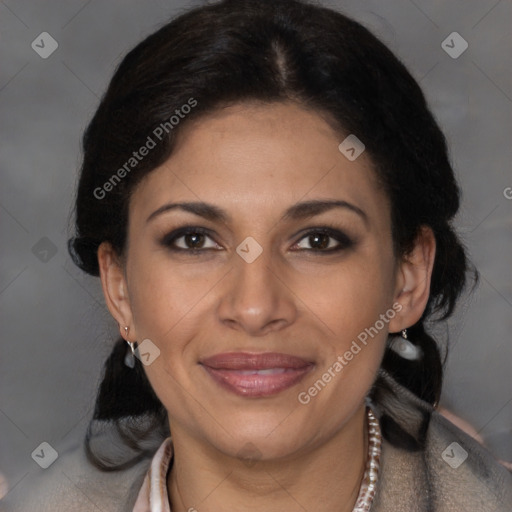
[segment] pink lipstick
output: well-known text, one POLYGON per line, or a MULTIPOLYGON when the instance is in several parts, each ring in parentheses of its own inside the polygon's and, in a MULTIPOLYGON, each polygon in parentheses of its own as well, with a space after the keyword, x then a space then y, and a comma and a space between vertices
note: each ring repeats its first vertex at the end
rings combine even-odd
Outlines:
POLYGON ((240 353, 223 353, 204 359, 200 363, 214 380, 224 388, 240 396, 253 397, 264 397, 274 395, 297 384, 304 376, 314 368, 314 363, 295 356, 279 353, 240 353))

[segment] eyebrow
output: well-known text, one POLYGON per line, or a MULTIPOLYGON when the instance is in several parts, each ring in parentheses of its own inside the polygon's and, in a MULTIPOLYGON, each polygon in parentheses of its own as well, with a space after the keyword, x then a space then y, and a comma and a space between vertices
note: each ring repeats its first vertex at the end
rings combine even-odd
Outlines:
MULTIPOLYGON (((351 211, 361 217, 367 225, 369 220, 367 214, 359 207, 343 200, 311 200, 294 204, 286 210, 281 220, 305 220, 335 208, 342 208, 351 211)), ((212 221, 227 223, 231 220, 231 216, 224 210, 214 205, 203 202, 181 202, 179 203, 168 203, 160 207, 148 216, 146 223, 150 221, 156 217, 168 211, 176 209, 188 212, 212 221)))

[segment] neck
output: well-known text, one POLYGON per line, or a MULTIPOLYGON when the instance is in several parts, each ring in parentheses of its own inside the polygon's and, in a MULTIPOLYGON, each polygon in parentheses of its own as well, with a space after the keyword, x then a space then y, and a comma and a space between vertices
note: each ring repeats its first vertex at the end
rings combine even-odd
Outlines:
POLYGON ((366 464, 368 449, 368 438, 366 409, 363 403, 358 410, 340 430, 320 444, 289 457, 276 460, 257 461, 252 464, 230 457, 199 440, 191 437, 179 428, 172 428, 174 452, 174 460, 167 482, 172 512, 222 512, 236 510, 255 511, 264 510, 271 512, 285 510, 292 512, 302 512, 307 509, 319 512, 351 512, 357 499, 366 464))

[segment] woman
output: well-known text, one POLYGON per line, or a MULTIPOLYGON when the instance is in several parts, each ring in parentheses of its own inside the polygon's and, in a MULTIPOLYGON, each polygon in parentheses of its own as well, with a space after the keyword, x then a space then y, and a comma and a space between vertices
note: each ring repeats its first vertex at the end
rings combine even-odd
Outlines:
POLYGON ((450 316, 466 282, 467 258, 450 222, 459 208, 459 193, 443 137, 416 82, 392 53, 362 26, 334 11, 294 0, 225 1, 189 11, 148 37, 124 58, 84 136, 84 156, 76 204, 76 235, 69 243, 75 262, 88 274, 100 276, 107 305, 122 334, 108 361, 83 451, 70 453, 19 510, 189 511, 260 510, 369 511, 512 511, 512 477, 483 447, 436 412, 442 381, 441 353, 425 325, 450 316), (52 499, 36 500, 44 491, 52 499))

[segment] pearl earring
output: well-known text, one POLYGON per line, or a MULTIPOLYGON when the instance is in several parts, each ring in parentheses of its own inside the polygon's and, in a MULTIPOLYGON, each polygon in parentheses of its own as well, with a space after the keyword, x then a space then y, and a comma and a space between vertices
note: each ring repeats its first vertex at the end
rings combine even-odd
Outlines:
POLYGON ((420 347, 416 345, 409 341, 408 336, 407 329, 402 329, 400 337, 393 337, 390 342, 389 348, 402 358, 413 361, 418 360, 422 357, 422 351, 420 347))
POLYGON ((124 362, 126 366, 133 369, 135 366, 135 360, 136 354, 137 342, 131 342, 127 339, 128 335, 129 327, 125 326, 124 328, 125 332, 125 340, 128 344, 130 346, 130 350, 126 353, 125 357, 124 362))

